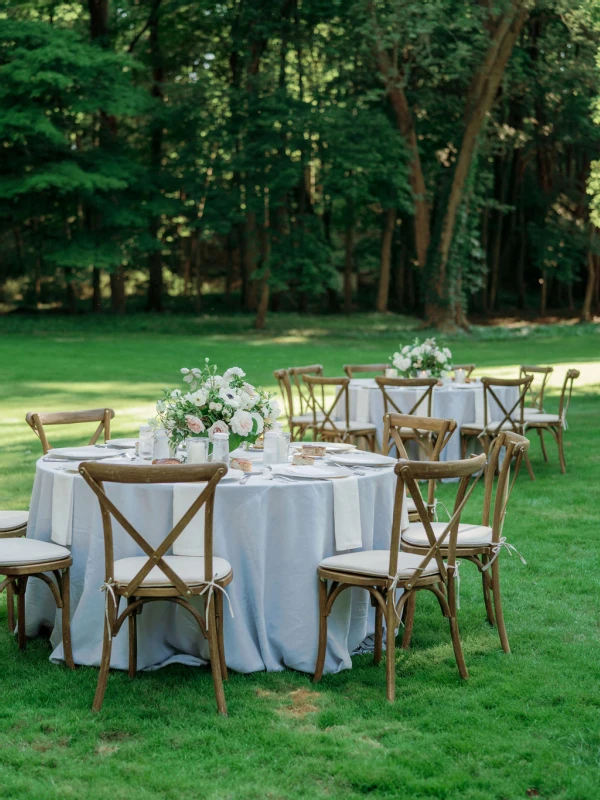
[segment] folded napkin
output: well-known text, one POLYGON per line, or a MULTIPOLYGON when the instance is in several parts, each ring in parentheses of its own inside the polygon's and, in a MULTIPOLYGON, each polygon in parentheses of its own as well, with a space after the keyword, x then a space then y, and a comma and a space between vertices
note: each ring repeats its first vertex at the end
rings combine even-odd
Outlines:
MULTIPOLYGON (((204 557, 205 506, 203 505, 174 543, 173 548, 174 555, 204 557)), ((177 524, 207 485, 206 483, 174 484, 173 489, 173 527, 177 524)))
POLYGON ((74 481, 77 476, 71 473, 56 470, 53 477, 52 498, 52 521, 51 540, 62 546, 72 546, 73 500, 74 481))
POLYGON ((356 396, 356 412, 355 421, 360 422, 370 422, 370 389, 360 386, 355 388, 356 396))
POLYGON ((334 518, 335 546, 338 551, 360 548, 362 547, 362 536, 358 481, 356 477, 332 479, 334 503, 334 518))

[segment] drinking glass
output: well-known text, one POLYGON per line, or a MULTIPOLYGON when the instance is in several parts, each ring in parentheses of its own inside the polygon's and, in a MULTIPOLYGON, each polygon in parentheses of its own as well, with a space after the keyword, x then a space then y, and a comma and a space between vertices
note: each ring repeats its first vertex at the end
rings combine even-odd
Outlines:
POLYGON ((398 376, 398 370, 395 368, 386 368, 385 371, 385 377, 390 378, 397 378, 398 376))
POLYGON ((280 459, 279 440, 280 436, 278 432, 274 431, 269 431, 264 436, 263 463, 266 467, 275 464, 280 463, 280 459))
POLYGON ((221 462, 228 466, 229 464, 229 433, 215 433, 213 436, 213 441, 212 462, 221 462))
POLYGON ((153 454, 152 452, 153 459, 166 459, 170 457, 170 453, 169 442, 167 432, 165 429, 158 429, 155 433, 153 449, 153 454))
POLYGON ((208 460, 208 439, 202 438, 191 437, 186 440, 187 460, 187 464, 197 464, 206 463, 208 460))
POLYGON ((139 457, 143 460, 152 460, 153 455, 154 439, 153 430, 150 425, 141 425, 139 431, 139 448, 138 446, 139 457))
POLYGON ((288 460, 289 451, 291 439, 291 432, 282 432, 279 436, 279 461, 282 463, 286 463, 288 460))

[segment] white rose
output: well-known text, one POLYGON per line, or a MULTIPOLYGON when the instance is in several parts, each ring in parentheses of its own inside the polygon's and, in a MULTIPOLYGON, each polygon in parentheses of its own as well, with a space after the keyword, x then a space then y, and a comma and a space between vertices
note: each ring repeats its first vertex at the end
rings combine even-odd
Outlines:
POLYGON ((243 390, 248 394, 251 396, 256 396, 258 393, 255 387, 249 383, 245 382, 243 386, 243 390))
POLYGON ((268 415, 266 418, 268 422, 272 423, 276 422, 281 410, 279 404, 277 400, 273 399, 268 403, 269 411, 268 415))
POLYGON ((449 348, 445 347, 442 352, 443 352, 448 360, 449 360, 452 358, 452 354, 449 348))
POLYGON ((259 436, 263 432, 264 428, 264 421, 262 417, 259 413, 255 412, 251 412, 251 417, 256 423, 256 432, 259 436))
POLYGON ((231 419, 231 428, 233 432, 241 436, 246 436, 252 432, 254 423, 253 417, 249 412, 239 409, 238 409, 231 419))
POLYGON ((394 361, 394 366, 398 369, 403 372, 407 371, 410 367, 412 363, 410 358, 405 357, 394 361))
POLYGON ((441 351, 437 351, 435 355, 436 360, 441 364, 445 363, 447 359, 446 360, 446 355, 442 352, 441 351))
POLYGON ((209 437, 212 438, 215 433, 229 433, 229 427, 226 422, 221 420, 217 420, 219 421, 214 422, 212 426, 208 429, 209 437))

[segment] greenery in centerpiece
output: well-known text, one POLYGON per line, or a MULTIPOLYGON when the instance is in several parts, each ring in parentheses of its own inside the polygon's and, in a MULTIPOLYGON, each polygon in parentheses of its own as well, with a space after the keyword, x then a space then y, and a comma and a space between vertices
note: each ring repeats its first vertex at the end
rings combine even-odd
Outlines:
POLYGON ((223 375, 217 374, 217 365, 210 365, 208 357, 203 368, 182 368, 183 380, 187 385, 187 391, 178 389, 165 389, 164 398, 156 403, 157 416, 154 424, 167 430, 171 445, 176 447, 190 437, 210 438, 217 432, 229 432, 229 447, 231 452, 245 442, 253 443, 265 430, 269 430, 275 423, 280 412, 280 408, 274 394, 255 387, 245 380, 245 372, 237 367, 228 368, 223 375))
POLYGON ((391 357, 392 364, 404 377, 411 378, 418 377, 419 373, 426 372, 431 377, 444 378, 449 371, 452 359, 452 354, 448 347, 440 347, 437 343, 436 339, 432 337, 421 342, 419 338, 415 338, 413 344, 404 346, 391 357))

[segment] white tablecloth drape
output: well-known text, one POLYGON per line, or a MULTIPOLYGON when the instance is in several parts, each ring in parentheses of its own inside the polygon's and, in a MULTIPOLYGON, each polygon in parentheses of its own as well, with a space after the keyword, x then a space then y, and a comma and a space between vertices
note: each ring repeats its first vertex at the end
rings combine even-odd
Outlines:
MULTIPOLYGON (((441 461, 460 459, 460 430, 462 425, 477 423, 483 425, 484 408, 483 401, 483 386, 480 382, 458 385, 447 384, 433 388, 432 417, 457 420, 457 429, 441 455, 441 461)), ((378 447, 382 445, 384 405, 382 392, 373 379, 353 379, 349 387, 350 413, 351 419, 361 422, 368 422, 376 426, 378 447), (363 412, 368 408, 363 397, 367 392, 369 397, 368 414, 363 412), (354 416, 362 411, 364 417, 354 416)), ((424 392, 421 388, 408 388, 387 389, 387 393, 404 413, 408 413, 424 392)), ((516 387, 498 387, 494 390, 508 411, 517 399, 518 392, 516 387)), ((501 419, 505 416, 500 410, 496 402, 491 401, 487 419, 501 419)), ((424 403, 415 413, 426 416, 426 407, 424 403)), ((394 408, 388 407, 389 413, 396 413, 394 408)))
MULTIPOLYGON (((307 672, 314 670, 317 648, 318 626, 317 565, 323 558, 335 554, 333 485, 330 481, 305 481, 287 485, 253 476, 245 486, 223 482, 216 490, 214 528, 214 554, 231 562, 235 578, 227 590, 236 616, 233 620, 225 611, 225 647, 228 666, 239 672, 278 671, 288 667, 307 672)), ((104 578, 104 544, 98 501, 80 476, 73 475, 72 523, 72 636, 75 662, 84 665, 99 665, 104 619, 104 595, 99 591, 104 578)), ((138 622, 138 668, 156 668, 171 663, 202 664, 209 653, 192 617, 183 608, 167 603, 147 604, 138 622)), ((173 488, 168 485, 129 485, 110 485, 109 496, 152 545, 159 544, 173 524, 173 488)), ((363 589, 345 592, 336 602, 330 620, 326 672, 335 672, 351 667, 350 653, 370 634, 373 619, 367 594, 363 589)), ((363 549, 388 548, 391 530, 395 477, 392 469, 373 470, 358 478, 363 549)), ((42 540, 51 540, 53 488, 60 465, 39 460, 30 508, 28 536, 42 540)), ((36 635, 42 626, 52 627, 53 661, 63 660, 60 625, 48 587, 32 579, 27 590, 27 635, 36 635)), ((114 523, 115 559, 144 554, 130 537, 114 523)), ((127 634, 126 625, 113 642, 112 667, 127 668, 127 634)))

